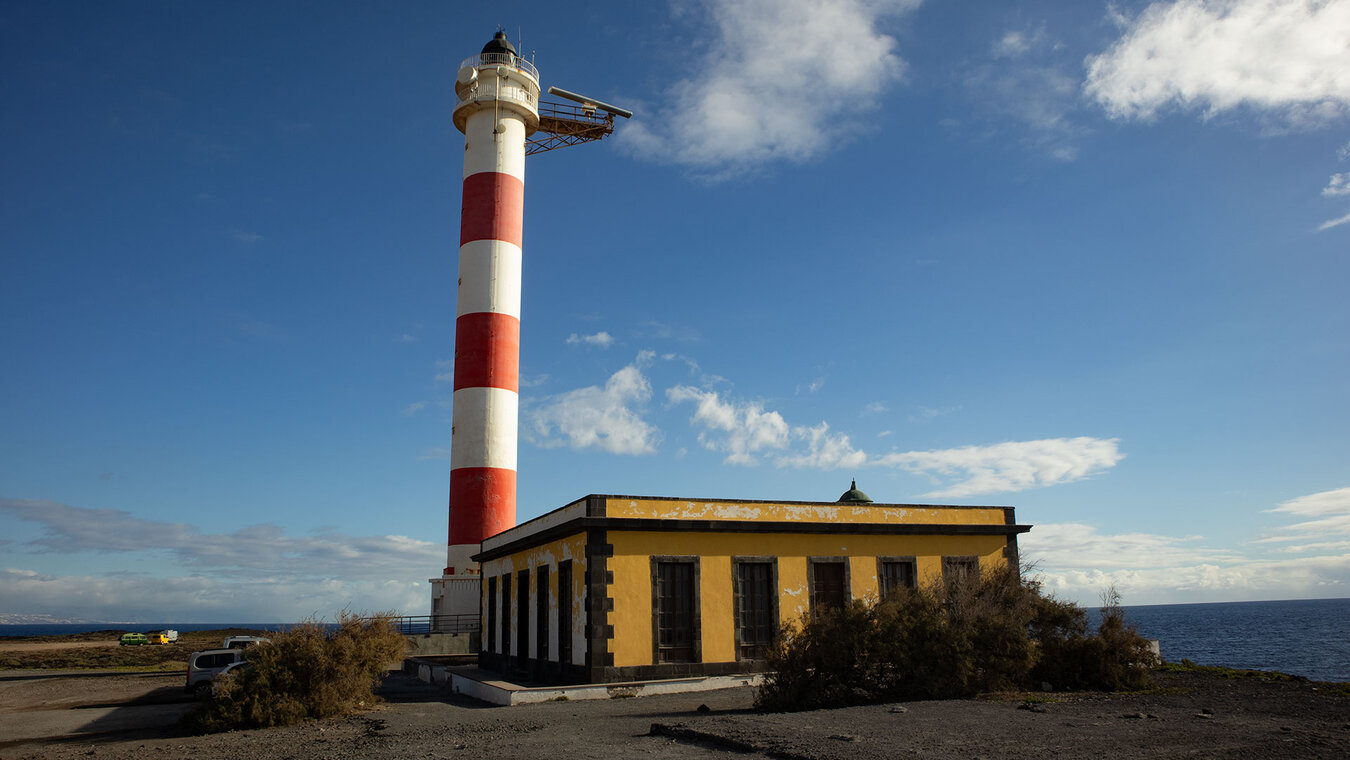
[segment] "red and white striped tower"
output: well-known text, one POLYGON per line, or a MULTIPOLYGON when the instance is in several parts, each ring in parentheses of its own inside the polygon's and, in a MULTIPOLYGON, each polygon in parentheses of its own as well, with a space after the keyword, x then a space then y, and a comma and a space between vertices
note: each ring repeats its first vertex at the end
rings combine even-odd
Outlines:
POLYGON ((479 566, 470 559, 483 539, 515 525, 523 198, 526 137, 538 128, 539 77, 533 65, 519 58, 502 31, 480 53, 460 64, 456 82, 457 103, 452 115, 455 126, 466 135, 457 298, 447 565, 441 579, 433 579, 433 615, 479 613, 479 566))

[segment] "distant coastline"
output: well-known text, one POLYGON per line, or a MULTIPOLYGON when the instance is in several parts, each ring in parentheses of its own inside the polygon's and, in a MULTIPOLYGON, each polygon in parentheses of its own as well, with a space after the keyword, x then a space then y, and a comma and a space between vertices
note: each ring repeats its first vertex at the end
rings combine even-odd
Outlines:
POLYGON ((150 623, 138 622, 134 623, 99 621, 95 622, 63 623, 36 623, 20 624, 0 623, 0 637, 57 636, 89 633, 103 630, 133 632, 170 629, 187 632, 236 628, 262 630, 284 630, 298 624, 293 622, 247 623, 218 622, 204 623, 178 623, 168 622, 150 623))

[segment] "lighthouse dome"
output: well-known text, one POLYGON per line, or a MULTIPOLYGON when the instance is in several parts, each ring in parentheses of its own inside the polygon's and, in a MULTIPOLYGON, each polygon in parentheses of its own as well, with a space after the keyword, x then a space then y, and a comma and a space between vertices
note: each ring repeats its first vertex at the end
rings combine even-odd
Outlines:
POLYGON ((494 36, 492 40, 487 43, 481 51, 483 55, 492 54, 509 54, 513 55, 517 52, 508 40, 505 32, 499 30, 494 36))

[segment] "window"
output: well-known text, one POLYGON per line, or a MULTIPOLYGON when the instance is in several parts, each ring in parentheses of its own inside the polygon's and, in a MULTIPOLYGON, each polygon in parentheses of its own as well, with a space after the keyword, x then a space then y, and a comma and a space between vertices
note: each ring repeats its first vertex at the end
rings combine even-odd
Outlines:
POLYGON ((511 651, 511 578, 509 574, 504 574, 501 579, 501 654, 509 655, 511 651))
POLYGON ((572 581, 572 564, 570 559, 559 563, 558 577, 558 661, 564 665, 570 664, 572 657, 572 609, 574 591, 572 581))
POLYGON ((897 589, 902 587, 913 588, 917 586, 916 567, 915 557, 878 557, 878 581, 880 594, 883 599, 889 596, 897 589))
POLYGON ((549 649, 549 638, 548 634, 549 618, 549 583, 550 571, 548 566, 539 566, 536 571, 536 659, 542 663, 548 659, 549 649))
POLYGON ((488 617, 485 637, 486 651, 493 652, 499 651, 496 646, 497 626, 496 604, 497 594, 497 577, 492 577, 487 579, 487 601, 486 605, 488 617))
POLYGON ((516 654, 519 660, 523 662, 529 655, 528 643, 529 639, 529 609, 530 583, 529 570, 525 569, 518 572, 517 607, 517 639, 516 654))
POLYGON ((737 659, 759 659, 764 658, 778 626, 776 564, 774 560, 742 559, 733 561, 733 579, 735 599, 737 659))
POLYGON ((677 559, 653 558, 653 610, 655 634, 656 662, 697 662, 695 602, 697 577, 695 560, 691 559, 677 559))
POLYGON ((808 558, 811 601, 811 609, 813 613, 829 609, 840 609, 848 602, 848 582, 847 563, 845 558, 808 558))
POLYGON ((945 556, 942 560, 942 564, 944 581, 949 584, 959 583, 969 580, 977 580, 979 576, 978 556, 945 556))

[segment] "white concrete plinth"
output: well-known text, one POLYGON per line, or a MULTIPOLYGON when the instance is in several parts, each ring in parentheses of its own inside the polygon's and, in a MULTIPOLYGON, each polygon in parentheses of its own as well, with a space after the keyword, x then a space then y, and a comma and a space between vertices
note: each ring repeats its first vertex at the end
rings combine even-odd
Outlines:
POLYGON ((555 701, 591 700, 708 691, 745 686, 758 686, 763 680, 762 674, 683 678, 615 683, 528 687, 503 680, 496 674, 471 666, 444 665, 411 659, 405 663, 405 672, 414 673, 424 682, 439 685, 448 684, 452 692, 475 698, 495 705, 508 706, 555 701))

